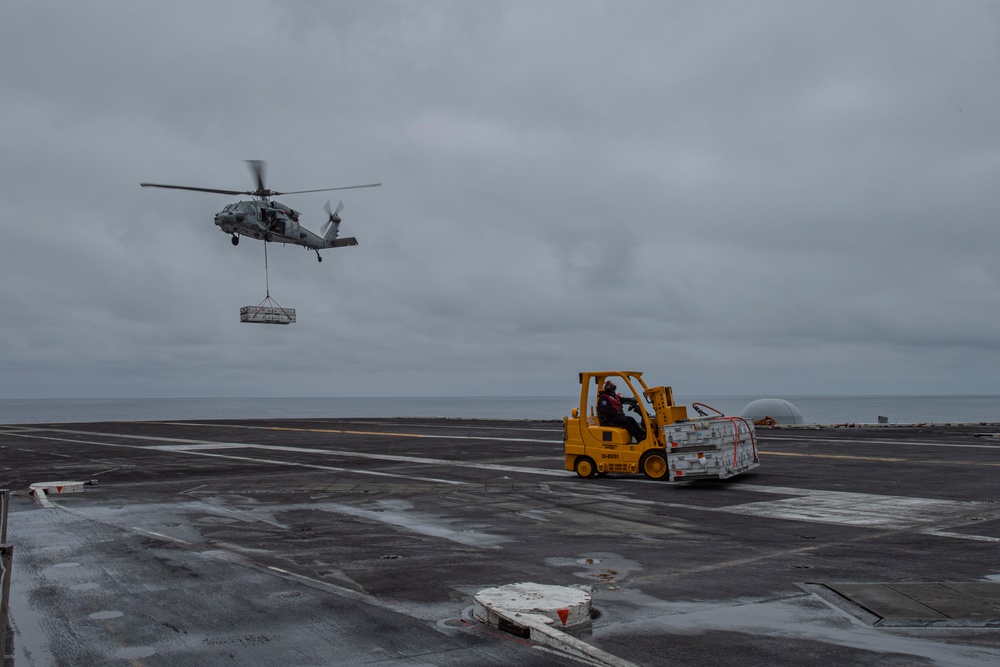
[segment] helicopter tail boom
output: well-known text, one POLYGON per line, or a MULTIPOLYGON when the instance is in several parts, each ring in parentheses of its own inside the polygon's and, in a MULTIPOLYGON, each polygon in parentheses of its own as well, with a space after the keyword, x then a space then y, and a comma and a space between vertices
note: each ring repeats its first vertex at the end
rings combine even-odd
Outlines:
POLYGON ((328 223, 323 233, 323 239, 327 242, 331 242, 337 239, 339 232, 340 219, 336 219, 328 223))

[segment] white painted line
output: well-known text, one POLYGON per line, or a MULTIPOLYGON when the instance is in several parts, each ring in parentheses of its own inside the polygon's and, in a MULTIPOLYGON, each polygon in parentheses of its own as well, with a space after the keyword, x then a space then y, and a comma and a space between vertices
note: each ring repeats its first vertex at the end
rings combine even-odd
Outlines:
POLYGON ((462 485, 470 482, 392 473, 354 468, 349 468, 301 463, 293 461, 257 458, 249 456, 237 456, 217 454, 201 451, 186 450, 179 453, 235 460, 246 461, 256 463, 265 463, 280 466, 288 466, 348 473, 404 479, 408 481, 420 481, 443 484, 462 485))
POLYGON ((923 534, 940 537, 954 538, 961 539, 996 543, 1000 543, 1000 538, 997 537, 957 533, 930 529, 919 531, 923 534))
MULTIPOLYGON (((142 528, 133 526, 126 529, 141 535, 155 538, 160 540, 167 541, 179 544, 189 548, 193 548, 199 550, 204 550, 204 547, 185 540, 154 531, 150 531, 142 528)), ((85 514, 81 514, 81 516, 88 516, 85 514)))
MULTIPOLYGON (((30 438, 74 443, 191 454, 282 465, 287 465, 362 474, 378 475, 441 483, 460 484, 465 482, 418 477, 352 468, 344 468, 265 459, 258 459, 248 456, 230 456, 210 453, 204 450, 231 449, 235 448, 333 456, 438 466, 467 468, 560 477, 567 477, 570 473, 564 470, 548 469, 470 462, 455 460, 362 452, 354 451, 246 443, 223 443, 186 439, 104 433, 71 431, 56 429, 40 429, 46 431, 126 439, 149 440, 160 442, 180 443, 164 445, 143 446, 36 435, 24 435, 30 438)), ((446 437, 461 439, 456 436, 446 437)))
MULTIPOLYGON (((312 428, 296 427, 261 426, 230 424, 207 424, 170 422, 169 424, 203 427, 232 428, 251 430, 287 431, 292 432, 298 431, 312 433, 329 433, 392 436, 411 438, 432 439, 478 440, 501 442, 530 442, 550 444, 562 444, 562 439, 553 440, 536 438, 459 435, 450 435, 427 433, 414 433, 386 431, 356 430, 337 428, 332 425, 325 428, 311 427, 312 428)), ((380 428, 381 424, 364 424, 370 428, 380 428)))
POLYGON ((463 528, 457 529, 451 525, 454 521, 419 512, 411 511, 407 508, 393 507, 391 503, 383 503, 378 509, 370 510, 340 503, 321 502, 306 505, 305 508, 346 515, 392 526, 422 535, 444 539, 468 546, 486 549, 500 549, 501 544, 511 541, 512 538, 486 533, 475 529, 463 528))
POLYGON ((720 508, 728 513, 758 517, 885 529, 904 529, 936 524, 965 515, 975 514, 977 505, 967 502, 830 491, 815 491, 804 494, 799 490, 791 490, 801 492, 796 497, 738 505, 720 508))
POLYGON ((11 426, 0 424, 0 432, 3 432, 4 434, 13 433, 19 433, 25 431, 36 430, 32 427, 28 426, 11 426))
POLYGON ((832 443, 856 446, 870 444, 876 444, 897 447, 933 447, 956 448, 973 448, 1000 451, 1000 445, 992 444, 957 443, 931 442, 919 442, 872 438, 863 440, 828 437, 804 437, 763 435, 758 434, 758 441, 762 444, 772 441, 787 441, 799 444, 820 443, 832 443))
POLYGON ((744 490, 751 491, 784 495, 800 496, 813 494, 819 492, 815 490, 790 487, 783 487, 766 485, 750 484, 740 485, 740 490, 744 490))
POLYGON ((147 436, 131 434, 109 433, 53 428, 34 428, 30 430, 37 435, 25 435, 23 437, 52 440, 75 443, 94 444, 105 444, 115 447, 114 443, 93 443, 76 439, 60 438, 38 435, 36 433, 57 433, 95 437, 105 437, 132 440, 142 440, 158 442, 166 442, 185 443, 198 445, 217 444, 228 444, 234 446, 241 446, 240 443, 215 443, 208 441, 183 438, 169 438, 158 436, 147 436))
MULTIPOLYGON (((391 418, 381 422, 347 420, 332 422, 322 422, 308 419, 296 420, 301 423, 311 421, 322 425, 321 430, 329 430, 341 424, 348 424, 372 428, 385 426, 394 427, 413 427, 443 429, 458 429, 484 431, 498 430, 507 432, 514 431, 524 431, 534 433, 552 432, 557 434, 562 432, 561 426, 549 428, 518 427, 514 425, 522 422, 511 422, 511 426, 489 426, 473 424, 459 424, 412 422, 398 421, 391 418)), ((241 429, 254 430, 264 430, 276 428, 272 426, 245 424, 197 423, 165 421, 145 422, 160 424, 167 426, 178 425, 201 427, 241 429)), ((318 427, 309 427, 302 430, 316 430, 318 427)), ((428 435, 428 437, 440 437, 438 436, 428 435)))
MULTIPOLYGON (((345 468, 301 463, 293 461, 283 461, 268 459, 262 459, 246 456, 238 456, 215 454, 209 452, 184 450, 179 453, 246 461, 254 463, 264 463, 282 466, 298 467, 339 472, 343 472, 404 479, 408 481, 423 481, 435 483, 459 485, 469 483, 462 481, 421 477, 413 475, 391 473, 353 468, 345 468)), ((30 435, 25 437, 31 437, 37 439, 95 445, 128 449, 139 449, 147 451, 154 448, 116 443, 60 438, 49 436, 30 435)))
POLYGON ((194 451, 217 450, 245 448, 252 445, 239 443, 222 443, 200 442, 199 443, 157 446, 149 447, 143 449, 158 449, 164 451, 174 451, 179 452, 194 451))
POLYGON ((1000 517, 1000 511, 983 514, 981 503, 816 490, 760 485, 741 484, 740 490, 794 496, 789 499, 725 506, 698 506, 672 502, 642 500, 611 493, 595 495, 563 491, 561 495, 643 507, 662 507, 709 512, 717 512, 779 519, 864 527, 887 528, 894 530, 916 528, 925 523, 945 524, 939 528, 927 527, 917 530, 920 534, 977 541, 1000 542, 1000 538, 949 532, 945 529, 975 524, 1000 517), (927 511, 927 515, 914 517, 912 513, 927 511))
MULTIPOLYGON (((568 472, 562 470, 552 470, 500 464, 477 463, 450 459, 438 459, 423 457, 401 455, 377 454, 345 450, 324 449, 275 445, 249 444, 242 444, 242 448, 334 456, 368 459, 378 461, 388 461, 450 467, 460 467, 518 473, 566 477, 568 472)), ((180 447, 168 445, 147 448, 168 451, 195 452, 200 449, 194 445, 187 445, 180 447)))

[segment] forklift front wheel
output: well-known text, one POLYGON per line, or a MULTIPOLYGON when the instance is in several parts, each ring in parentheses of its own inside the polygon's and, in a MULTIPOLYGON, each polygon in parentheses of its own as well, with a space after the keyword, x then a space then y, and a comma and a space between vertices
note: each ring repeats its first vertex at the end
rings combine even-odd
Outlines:
POLYGON ((654 451, 647 454, 642 463, 642 468, 645 475, 651 479, 656 480, 664 479, 668 473, 668 466, 666 460, 662 454, 654 451))
POLYGON ((578 475, 583 478, 593 478, 597 471, 595 463, 591 458, 584 456, 578 458, 575 463, 575 470, 578 475))

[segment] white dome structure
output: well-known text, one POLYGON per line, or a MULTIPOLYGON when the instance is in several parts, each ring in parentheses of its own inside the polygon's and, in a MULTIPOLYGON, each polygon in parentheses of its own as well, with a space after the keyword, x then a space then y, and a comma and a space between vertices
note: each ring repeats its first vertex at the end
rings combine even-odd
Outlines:
POLYGON ((748 404, 741 412, 741 417, 751 420, 760 420, 769 417, 779 424, 805 424, 802 414, 793 404, 786 400, 777 398, 765 398, 755 400, 748 404))

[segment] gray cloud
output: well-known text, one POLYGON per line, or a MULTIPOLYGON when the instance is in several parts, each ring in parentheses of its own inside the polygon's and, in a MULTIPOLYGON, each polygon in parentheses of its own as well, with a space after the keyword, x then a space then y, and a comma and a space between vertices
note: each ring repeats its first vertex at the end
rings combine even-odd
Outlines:
POLYGON ((999 393, 1000 301, 994 245, 1000 153, 997 131, 1000 10, 989 2, 719 2, 281 3, 104 4, 19 3, 7 8, 0 34, 2 196, 0 396, 572 395, 579 369, 632 367, 687 394, 999 393), (138 188, 140 180, 239 189, 253 185, 243 159, 268 159, 268 185, 281 191, 384 181, 382 189, 290 196, 308 228, 320 229, 327 194, 345 200, 343 233, 359 237, 360 247, 327 252, 322 265, 301 248, 270 246, 267 286, 262 243, 246 241, 235 248, 212 224, 212 215, 234 197, 138 188), (239 324, 238 307, 259 303, 268 287, 278 303, 298 309, 298 322, 285 328, 239 324))

